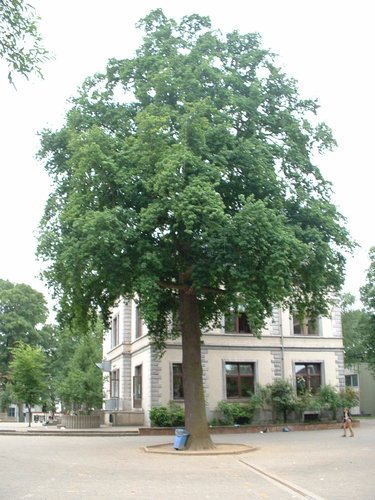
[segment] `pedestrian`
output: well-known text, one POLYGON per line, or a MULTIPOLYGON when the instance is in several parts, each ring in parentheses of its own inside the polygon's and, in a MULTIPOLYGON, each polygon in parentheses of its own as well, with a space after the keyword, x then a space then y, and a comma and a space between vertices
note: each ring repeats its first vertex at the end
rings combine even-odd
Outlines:
POLYGON ((348 408, 344 408, 343 413, 343 436, 341 437, 346 437, 346 431, 348 428, 351 434, 350 437, 354 437, 354 435, 352 427, 352 418, 348 408))

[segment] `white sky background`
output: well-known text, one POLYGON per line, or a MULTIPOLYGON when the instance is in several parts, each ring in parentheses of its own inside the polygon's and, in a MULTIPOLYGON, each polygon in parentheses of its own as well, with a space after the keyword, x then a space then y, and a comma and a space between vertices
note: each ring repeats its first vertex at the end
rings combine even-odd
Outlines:
POLYGON ((318 98, 320 105, 319 118, 331 126, 339 147, 320 159, 319 164, 324 176, 333 183, 334 201, 342 214, 346 216, 350 233, 361 246, 348 260, 345 290, 359 297, 358 289, 365 283, 365 273, 369 265, 368 249, 375 244, 373 229, 374 154, 375 76, 373 69, 375 38, 371 0, 233 0, 224 3, 216 1, 142 0, 136 3, 117 0, 29 0, 42 19, 39 27, 46 47, 56 58, 43 66, 44 81, 33 77, 28 81, 16 77, 17 90, 7 83, 7 68, 0 63, 0 136, 1 140, 0 171, 0 278, 29 284, 47 295, 47 290, 38 278, 40 266, 35 257, 36 242, 35 234, 50 188, 48 176, 34 158, 40 144, 37 133, 46 127, 57 128, 62 125, 69 97, 73 96, 85 77, 104 70, 108 59, 132 57, 141 40, 142 33, 134 25, 152 9, 161 7, 166 15, 179 21, 182 16, 195 13, 210 16, 213 27, 227 33, 237 29, 242 33, 258 32, 262 36, 263 46, 278 54, 278 64, 284 67, 288 75, 298 80, 301 97, 318 98))

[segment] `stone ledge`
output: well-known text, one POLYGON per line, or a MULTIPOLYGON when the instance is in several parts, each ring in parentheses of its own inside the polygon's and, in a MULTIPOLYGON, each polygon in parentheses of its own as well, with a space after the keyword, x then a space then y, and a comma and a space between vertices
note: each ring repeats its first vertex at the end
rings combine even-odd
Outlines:
MULTIPOLYGON (((272 425, 252 425, 230 426, 221 426, 209 427, 209 434, 237 434, 248 433, 271 432, 282 432, 286 426, 291 431, 308 431, 319 430, 340 429, 342 426, 342 422, 315 422, 313 423, 292 423, 272 425)), ((139 427, 139 435, 175 435, 175 427, 139 427)), ((360 427, 360 421, 355 419, 352 423, 353 427, 360 427)))
POLYGON ((170 444, 153 445, 142 448, 148 453, 169 454, 183 456, 191 455, 193 456, 200 455, 198 456, 211 455, 229 455, 246 453, 257 450, 257 448, 252 446, 241 444, 231 444, 215 443, 215 448, 208 450, 199 450, 193 451, 186 449, 178 450, 174 449, 173 445, 169 443, 170 444))
POLYGON ((58 427, 62 427, 68 429, 85 429, 100 428, 100 415, 62 415, 61 420, 61 424, 58 425, 58 427))

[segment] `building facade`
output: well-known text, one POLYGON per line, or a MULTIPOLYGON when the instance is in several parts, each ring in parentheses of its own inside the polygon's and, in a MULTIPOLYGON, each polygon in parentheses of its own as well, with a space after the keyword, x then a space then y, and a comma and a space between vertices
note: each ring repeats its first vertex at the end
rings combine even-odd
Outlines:
POLYGON ((352 415, 375 416, 375 373, 367 363, 359 363, 345 368, 345 384, 359 394, 359 405, 351 409, 352 415))
MULTIPOLYGON (((322 385, 329 384, 341 390, 345 385, 344 358, 340 310, 333 306, 329 317, 320 318, 314 322, 305 317, 302 321, 288 311, 275 308, 260 338, 253 335, 244 315, 223 317, 221 324, 202 334, 202 363, 207 415, 209 421, 216 416, 217 403, 222 400, 237 401, 245 400, 255 390, 257 385, 267 385, 279 377, 291 382, 297 390, 301 381, 314 392, 322 385)), ((116 425, 150 425, 149 412, 152 407, 166 405, 170 402, 183 403, 182 368, 182 355, 180 340, 170 340, 163 356, 159 358, 151 345, 146 326, 142 321, 136 302, 121 300, 112 312, 112 328, 106 334, 103 347, 103 361, 105 400, 104 404, 106 419, 116 425)))

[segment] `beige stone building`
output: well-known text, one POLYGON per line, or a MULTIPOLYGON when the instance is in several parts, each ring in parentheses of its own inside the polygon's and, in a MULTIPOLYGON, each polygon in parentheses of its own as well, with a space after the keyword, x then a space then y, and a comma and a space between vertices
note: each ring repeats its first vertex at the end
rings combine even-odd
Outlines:
MULTIPOLYGON (((252 336, 245 314, 224 318, 219 326, 202 334, 202 359, 204 386, 208 420, 214 418, 217 405, 220 400, 237 401, 245 400, 258 384, 265 385, 281 377, 293 383, 296 388, 301 376, 314 393, 321 385, 329 384, 341 390, 345 385, 343 345, 340 310, 333 306, 330 316, 311 322, 306 318, 302 323, 288 311, 275 308, 260 338, 252 336)), ((113 312, 111 329, 105 337, 102 368, 105 374, 105 407, 106 420, 116 425, 149 425, 149 410, 155 406, 167 405, 171 401, 183 404, 182 369, 182 355, 180 342, 176 340, 169 342, 165 353, 161 359, 156 356, 135 302, 121 300, 113 312)))
POLYGON ((359 363, 345 368, 345 384, 359 394, 359 405, 351 409, 351 413, 354 415, 375 416, 375 375, 370 366, 366 363, 359 363))

